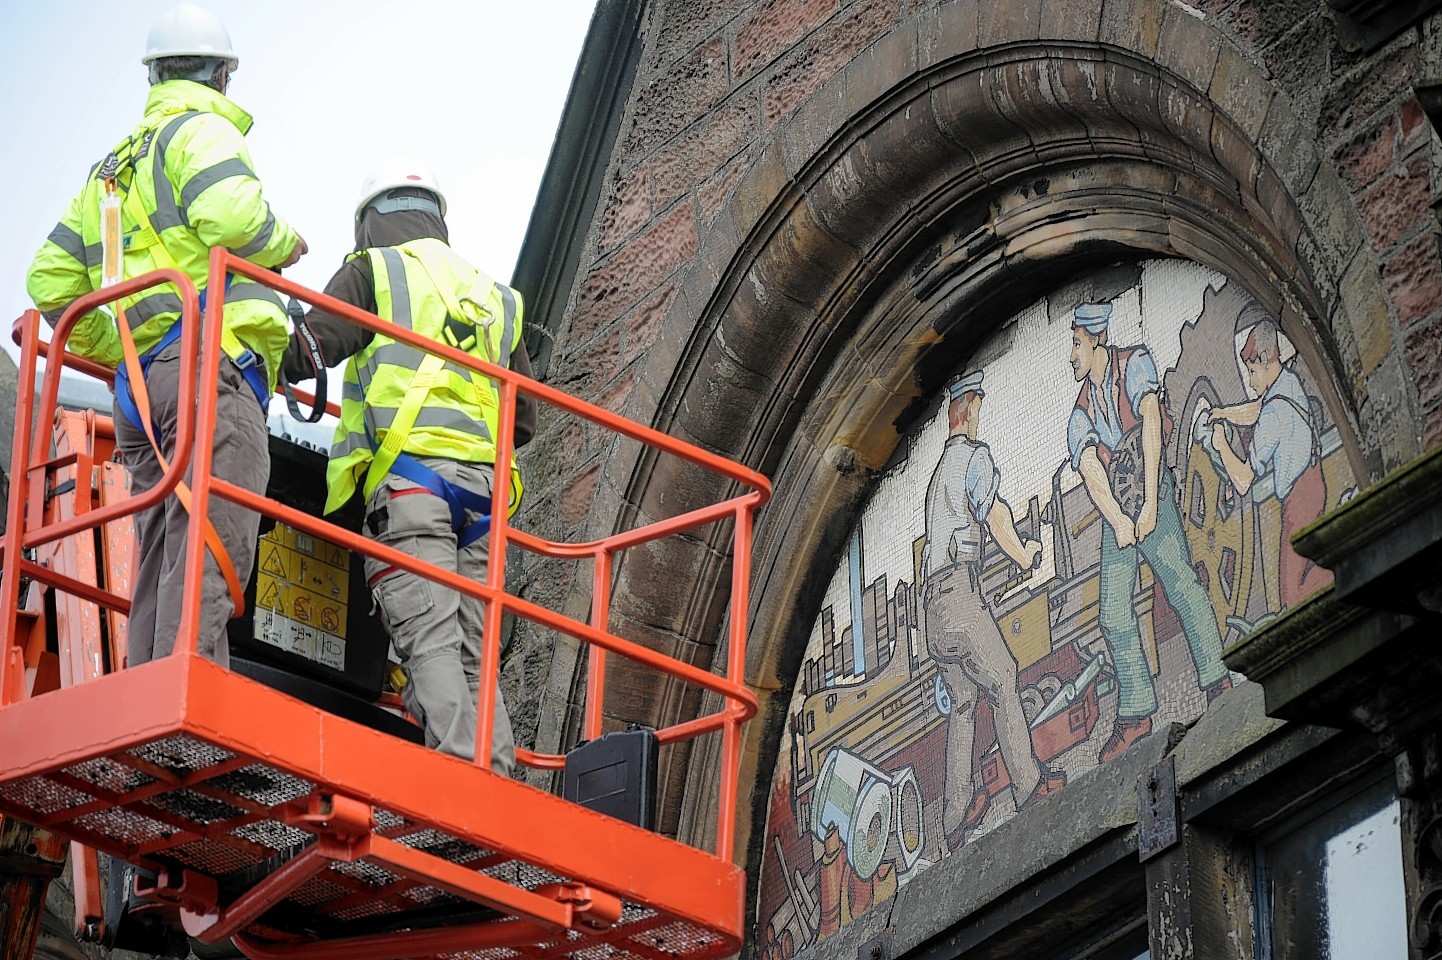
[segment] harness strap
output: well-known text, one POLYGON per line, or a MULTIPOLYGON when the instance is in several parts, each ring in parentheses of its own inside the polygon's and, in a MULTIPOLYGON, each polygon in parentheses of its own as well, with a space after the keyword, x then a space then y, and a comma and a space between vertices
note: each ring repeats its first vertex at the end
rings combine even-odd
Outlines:
MULTIPOLYGON (((133 401, 136 408, 136 418, 146 435, 163 470, 169 472, 170 466, 155 435, 148 393, 145 385, 144 370, 131 333, 125 321, 123 308, 117 306, 119 332, 124 356, 124 366, 120 369, 127 369, 134 382, 133 401)), ((233 617, 241 616, 246 608, 244 591, 228 552, 208 516, 202 532, 206 548, 215 560, 225 582, 233 605, 233 617)), ((192 496, 188 485, 182 480, 176 485, 175 494, 187 512, 192 511, 192 496)))
POLYGON ((310 415, 302 415, 296 395, 282 367, 278 372, 280 383, 290 415, 299 422, 317 423, 326 413, 327 381, 327 371, 320 346, 306 319, 304 308, 294 297, 288 301, 287 310, 316 380, 315 399, 310 415))
MULTIPOLYGON (((130 238, 130 247, 138 250, 149 249, 152 257, 162 269, 180 270, 179 266, 164 244, 154 227, 132 178, 131 188, 127 190, 124 202, 125 209, 139 231, 130 238)), ((221 336, 222 349, 240 371, 247 384, 255 395, 263 413, 267 413, 271 392, 258 367, 259 357, 238 338, 230 328, 222 323, 221 336)), ((206 290, 200 293, 200 306, 204 311, 206 290)), ((227 273, 226 285, 227 291, 233 278, 227 273)), ((180 326, 178 318, 171 329, 180 326)), ((159 350, 147 351, 147 357, 159 350)), ((149 369, 146 362, 142 369, 149 369)))
POLYGON ((478 269, 467 298, 483 315, 483 320, 472 317, 473 311, 467 312, 450 284, 439 282, 421 256, 403 247, 399 247, 400 252, 415 261, 426 275, 447 307, 448 315, 444 332, 451 345, 471 353, 476 345, 483 345, 486 359, 505 367, 509 366, 509 343, 502 343, 500 351, 501 357, 491 356, 491 345, 488 333, 495 318, 491 312, 475 295, 482 290, 486 296, 497 284, 486 274, 478 269))
POLYGON ((378 485, 391 470, 393 465, 401 454, 413 426, 444 364, 443 359, 434 354, 427 354, 418 367, 382 443, 377 447, 372 436, 373 457, 363 484, 363 496, 368 500, 378 485))
POLYGON ((457 548, 465 548, 488 533, 491 525, 492 500, 465 487, 452 483, 414 458, 401 452, 396 458, 389 472, 413 482, 446 502, 450 513, 452 530, 457 534, 457 548), (467 525, 466 510, 482 514, 481 518, 467 525))

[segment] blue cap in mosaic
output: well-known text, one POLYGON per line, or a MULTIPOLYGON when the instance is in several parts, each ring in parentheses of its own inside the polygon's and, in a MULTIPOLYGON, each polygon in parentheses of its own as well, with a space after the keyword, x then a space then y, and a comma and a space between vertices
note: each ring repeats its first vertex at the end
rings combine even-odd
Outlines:
POLYGON ((1075 314, 1074 326, 1079 327, 1094 335, 1107 329, 1113 308, 1110 303, 1082 303, 1075 308, 1075 314))
POLYGON ((980 396, 984 396, 985 392, 981 385, 985 374, 982 370, 978 369, 967 372, 950 383, 947 389, 951 400, 959 399, 969 392, 973 392, 980 396))

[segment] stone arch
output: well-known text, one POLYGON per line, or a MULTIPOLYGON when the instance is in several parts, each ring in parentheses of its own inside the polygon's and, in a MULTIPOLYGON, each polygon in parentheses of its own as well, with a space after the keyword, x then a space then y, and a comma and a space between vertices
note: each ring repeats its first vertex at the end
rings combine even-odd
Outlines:
MULTIPOLYGON (((757 526, 748 677, 762 698, 763 715, 748 728, 741 789, 753 802, 740 816, 738 852, 754 871, 777 743, 817 599, 869 483, 900 440, 899 427, 953 364, 1044 285, 1117 256, 1180 256, 1214 267, 1241 283, 1278 316, 1314 370, 1333 373, 1329 402, 1349 420, 1342 427, 1358 477, 1377 475, 1378 463, 1363 453, 1353 386, 1362 370, 1352 326, 1388 310, 1373 266, 1361 256, 1362 233, 1334 173, 1292 137, 1287 100, 1208 23, 1159 0, 1135 0, 1131 36, 1099 43, 1096 22, 1024 19, 1005 44, 982 45, 974 5, 961 3, 904 21, 826 83, 772 135, 713 227, 685 278, 632 399, 657 411, 655 425, 773 475, 779 492, 757 526)), ((618 573, 615 613, 625 630, 709 665, 716 651, 696 642, 720 635, 725 600, 708 586, 725 582, 727 538, 721 534, 626 558, 618 573), (676 570, 700 585, 680 615, 662 618, 676 570)), ((684 466, 624 448, 610 464, 597 498, 597 516, 669 516, 725 493, 684 466)), ((714 761, 705 747, 664 772, 663 803, 680 801, 682 836, 704 845, 710 837, 714 761)), ((667 695, 659 713, 615 719, 670 723, 695 708, 697 699, 667 695)))

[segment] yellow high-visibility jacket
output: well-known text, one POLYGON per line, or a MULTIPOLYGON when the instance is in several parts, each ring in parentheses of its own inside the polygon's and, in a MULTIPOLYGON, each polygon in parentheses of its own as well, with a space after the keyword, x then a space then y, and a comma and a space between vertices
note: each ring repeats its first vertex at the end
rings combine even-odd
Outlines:
MULTIPOLYGON (((293 228, 271 211, 255 175, 244 138, 253 121, 249 114, 220 93, 189 80, 173 80, 151 86, 143 119, 128 139, 97 167, 35 256, 26 279, 31 298, 53 324, 71 301, 101 286, 101 210, 107 161, 123 160, 117 180, 119 191, 137 191, 164 252, 143 244, 143 235, 127 204, 121 207, 125 242, 123 274, 127 279, 167 265, 166 255, 202 289, 206 288, 209 247, 221 245, 261 266, 272 267, 287 259, 299 239, 293 228)), ((237 279, 225 294, 224 322, 231 333, 264 360, 271 389, 289 337, 284 302, 273 290, 237 279)), ((139 352, 143 354, 160 340, 180 314, 178 293, 167 284, 121 300, 139 352)), ((67 345, 72 351, 114 368, 124 360, 114 318, 97 310, 79 321, 67 345)))
MULTIPOLYGON (((345 371, 341 408, 327 472, 327 514, 345 504, 360 485, 367 497, 384 477, 371 470, 376 448, 386 443, 401 411, 410 404, 414 419, 407 415, 404 435, 391 438, 401 452, 418 457, 442 457, 474 463, 494 463, 499 425, 499 383, 452 363, 438 364, 430 385, 417 389, 417 374, 430 355, 378 332, 367 346, 350 358, 345 371)), ((381 319, 444 343, 447 321, 454 311, 447 304, 458 304, 474 291, 480 272, 439 239, 423 238, 392 247, 372 248, 353 255, 369 257, 375 284, 377 314, 381 319)), ((521 339, 523 306, 520 293, 493 281, 478 306, 482 321, 474 326, 474 342, 452 343, 481 359, 506 368, 521 339)), ((522 491, 520 470, 512 460, 510 514, 518 507, 522 491)))

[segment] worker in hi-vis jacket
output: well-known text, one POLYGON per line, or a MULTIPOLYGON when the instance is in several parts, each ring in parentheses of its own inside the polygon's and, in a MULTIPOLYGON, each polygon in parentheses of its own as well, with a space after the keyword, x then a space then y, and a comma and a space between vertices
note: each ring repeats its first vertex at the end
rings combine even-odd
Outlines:
MULTIPOLYGON (((359 490, 366 502, 363 532, 377 541, 475 581, 485 580, 500 405, 499 384, 484 376, 314 308, 306 318, 319 358, 297 332, 283 362, 291 381, 313 377, 317 365, 331 366, 349 357, 327 475, 327 514, 345 504, 359 490)), ((445 196, 428 169, 413 160, 395 160, 366 179, 355 212, 355 250, 328 283, 325 293, 395 324, 529 377, 532 369, 522 340, 521 295, 474 268, 448 245, 445 196)), ((474 759, 484 605, 479 601, 377 560, 367 559, 364 571, 407 677, 401 693, 409 711, 422 723, 427 746, 468 759, 474 759)), ((509 775, 515 759, 512 731, 503 698, 496 689, 491 769, 509 775)), ((535 432, 535 401, 519 398, 514 442, 524 445, 535 432)), ((515 462, 506 489, 510 513, 518 506, 523 486, 515 462)))
MULTIPOLYGON (((28 292, 52 325, 72 301, 99 288, 158 269, 177 269, 192 278, 204 301, 210 247, 218 245, 265 268, 289 266, 308 250, 304 241, 265 201, 244 140, 253 119, 224 94, 238 61, 225 28, 214 15, 188 2, 162 13, 150 30, 144 57, 151 85, 142 120, 93 171, 37 254, 28 273, 28 292), (103 243, 102 219, 107 217, 121 243, 103 243)), ((159 484, 172 455, 179 403, 194 403, 194 397, 179 398, 181 303, 175 287, 163 284, 120 299, 113 314, 98 309, 78 321, 67 345, 71 351, 117 369, 115 415, 117 445, 131 476, 133 494, 159 484), (133 341, 134 364, 125 363, 121 323, 133 341)), ((262 494, 270 474, 265 410, 288 336, 284 302, 273 290, 235 278, 226 288, 213 455, 213 476, 262 494)), ((135 665, 170 653, 176 643, 185 578, 188 509, 174 493, 137 517, 138 555, 128 627, 128 663, 135 665)), ((260 515, 222 499, 210 499, 198 643, 199 653, 228 665, 225 625, 241 604, 254 559, 260 515)))

